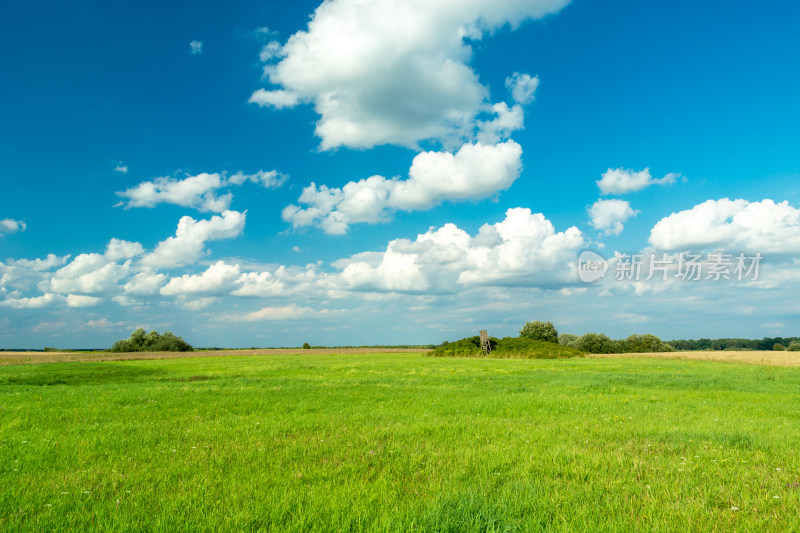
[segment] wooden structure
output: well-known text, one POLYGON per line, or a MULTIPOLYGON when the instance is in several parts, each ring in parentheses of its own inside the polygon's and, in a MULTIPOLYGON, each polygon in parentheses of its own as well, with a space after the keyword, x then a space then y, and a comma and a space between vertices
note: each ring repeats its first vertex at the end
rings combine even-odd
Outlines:
POLYGON ((481 349, 488 355, 491 351, 491 345, 489 340, 488 331, 486 330, 480 330, 480 339, 481 349))

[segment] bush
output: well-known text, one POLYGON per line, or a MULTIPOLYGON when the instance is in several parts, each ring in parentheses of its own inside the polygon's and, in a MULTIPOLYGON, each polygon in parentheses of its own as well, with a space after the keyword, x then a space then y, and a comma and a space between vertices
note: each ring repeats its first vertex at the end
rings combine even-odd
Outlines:
POLYGON ((610 339, 609 350, 611 351, 607 353, 612 353, 616 354, 625 353, 624 344, 624 340, 620 340, 610 339))
POLYGON ((773 346, 773 351, 786 351, 787 349, 787 347, 780 343, 775 343, 773 346))
POLYGON ((309 343, 308 342, 304 342, 302 346, 303 349, 310 349, 311 347, 309 343))
POLYGON ((675 351, 675 348, 661 341, 660 337, 650 334, 641 335, 637 334, 632 334, 623 341, 621 341, 621 353, 638 353, 661 352, 675 351))
POLYGON ((798 341, 792 341, 788 347, 788 351, 800 351, 800 342, 798 341))
POLYGON ((552 342, 530 339, 526 337, 505 337, 498 342, 496 349, 493 349, 492 355, 498 357, 517 357, 543 359, 552 359, 578 357, 585 355, 574 348, 562 346, 552 342))
POLYGON ((558 343, 558 333, 552 322, 530 321, 532 322, 527 322, 519 333, 521 337, 548 342, 558 343))
MULTIPOLYGON (((535 359, 558 359, 570 357, 580 357, 584 354, 575 349, 550 342, 533 340, 526 337, 507 337, 500 339, 489 337, 489 342, 492 347, 491 357, 525 357, 535 359)), ((452 342, 444 342, 435 348, 431 354, 436 357, 486 357, 481 348, 481 337, 475 336, 452 342)))
MULTIPOLYGON (((475 336, 466 338, 453 342, 446 342, 434 349, 433 356, 480 356, 485 355, 480 346, 480 336, 475 336)), ((499 342, 498 338, 490 337, 490 345, 493 352, 499 342)))
MULTIPOLYGON (((584 356, 581 352, 569 347, 560 346, 554 343, 521 337, 506 337, 501 340, 490 336, 490 344, 492 348, 490 356, 495 357, 518 357, 548 359, 575 357, 584 356)), ((480 348, 480 336, 466 338, 453 342, 446 341, 434 349, 431 355, 436 356, 481 357, 486 355, 480 348)))
POLYGON ((588 333, 579 337, 574 343, 574 348, 584 352, 596 354, 603 354, 614 353, 613 341, 607 335, 592 333, 588 333))
POLYGON ((129 339, 120 340, 114 343, 111 349, 112 352, 131 352, 154 351, 165 351, 182 352, 193 351, 193 347, 181 338, 168 331, 161 335, 156 330, 146 333, 143 328, 139 328, 131 334, 129 339))
POLYGON ((574 347, 574 344, 578 337, 577 335, 566 333, 558 335, 558 344, 565 346, 574 347))

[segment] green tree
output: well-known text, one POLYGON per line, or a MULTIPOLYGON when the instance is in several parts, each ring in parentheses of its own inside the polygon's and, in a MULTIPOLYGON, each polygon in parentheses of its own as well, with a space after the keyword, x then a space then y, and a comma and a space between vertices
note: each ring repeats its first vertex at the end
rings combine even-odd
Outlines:
POLYGON ((308 342, 304 342, 302 346, 303 349, 310 349, 311 347, 309 343, 308 342))
POLYGON ((621 342, 621 351, 625 353, 642 353, 655 352, 674 351, 673 347, 664 343, 659 337, 651 334, 633 334, 621 342))
POLYGON ((526 323, 520 331, 519 333, 520 337, 530 338, 528 339, 557 343, 559 342, 558 333, 552 322, 532 321, 526 323))
POLYGON ((157 331, 153 330, 148 333, 145 337, 143 342, 142 349, 145 351, 154 351, 155 347, 160 343, 161 337, 157 331))
POLYGON ((131 342, 128 338, 124 340, 120 340, 115 342, 112 347, 110 351, 113 352, 134 352, 139 351, 131 342))
POLYGON ((780 343, 775 343, 773 346, 773 351, 786 351, 787 349, 787 347, 780 343))
POLYGON ((614 343, 607 335, 592 333, 588 333, 579 337, 575 342, 573 347, 577 349, 588 353, 601 354, 614 353, 614 343))
POLYGON ((171 332, 166 332, 161 336, 156 330, 146 333, 144 329, 140 328, 132 333, 129 339, 120 340, 114 343, 111 349, 112 352, 129 352, 152 351, 193 351, 193 347, 181 338, 176 336, 171 332))
POLYGON ((131 335, 129 339, 131 346, 136 349, 132 351, 140 351, 144 348, 145 344, 145 340, 147 335, 146 331, 142 328, 137 328, 131 335))
POLYGON ((788 351, 800 351, 800 341, 792 341, 788 347, 788 351))
POLYGON ((558 343, 563 346, 567 346, 572 347, 577 339, 579 339, 577 335, 567 333, 563 333, 558 335, 558 343))

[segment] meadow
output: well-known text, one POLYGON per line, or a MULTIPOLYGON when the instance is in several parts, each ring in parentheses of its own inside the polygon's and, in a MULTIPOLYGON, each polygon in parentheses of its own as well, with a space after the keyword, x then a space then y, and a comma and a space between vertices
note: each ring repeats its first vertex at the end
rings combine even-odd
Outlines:
POLYGON ((435 531, 439 532, 590 531, 800 531, 800 368, 655 357, 616 357, 551 360, 426 357, 420 353, 326 353, 238 355, 107 361, 69 361, 29 364, 37 360, 6 358, 0 369, 0 531, 126 530, 171 531, 435 531))

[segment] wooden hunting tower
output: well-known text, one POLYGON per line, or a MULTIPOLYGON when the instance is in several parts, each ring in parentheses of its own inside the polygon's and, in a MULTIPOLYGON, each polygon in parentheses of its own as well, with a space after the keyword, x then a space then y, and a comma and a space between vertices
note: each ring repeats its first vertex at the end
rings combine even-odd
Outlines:
POLYGON ((491 351, 491 345, 489 340, 488 331, 486 330, 479 330, 480 336, 481 349, 488 355, 491 351))

